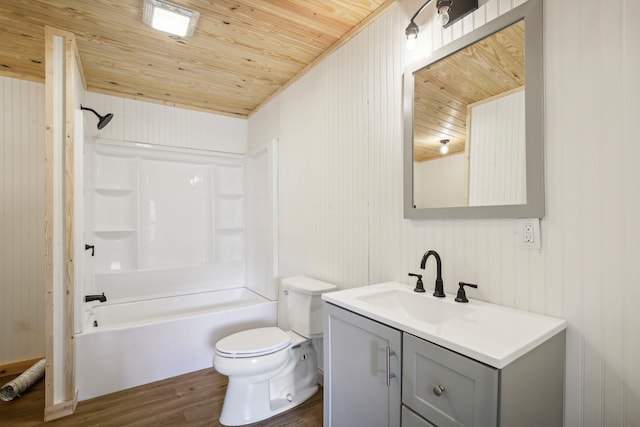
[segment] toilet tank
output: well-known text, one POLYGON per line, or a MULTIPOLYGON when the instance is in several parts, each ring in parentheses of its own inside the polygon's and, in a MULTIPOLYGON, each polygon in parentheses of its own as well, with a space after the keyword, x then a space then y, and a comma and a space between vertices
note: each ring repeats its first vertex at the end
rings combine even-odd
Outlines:
POLYGON ((338 289, 335 285, 324 282, 303 276, 296 276, 283 279, 283 287, 285 295, 285 301, 287 314, 290 327, 293 331, 307 338, 313 338, 322 335, 323 330, 322 305, 321 294, 327 292, 338 289))

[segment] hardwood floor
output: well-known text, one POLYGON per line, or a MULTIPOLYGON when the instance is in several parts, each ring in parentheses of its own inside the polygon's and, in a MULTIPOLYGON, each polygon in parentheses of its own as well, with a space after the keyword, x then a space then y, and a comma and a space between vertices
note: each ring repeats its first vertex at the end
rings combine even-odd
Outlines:
MULTIPOLYGON (((44 406, 44 379, 40 380, 18 398, 10 402, 0 401, 0 425, 21 427, 38 426, 56 427, 61 426, 198 426, 222 426, 218 421, 226 388, 227 379, 210 368, 81 402, 73 415, 46 423, 42 422, 44 406)), ((284 427, 288 426, 307 427, 321 427, 323 412, 322 387, 312 398, 290 411, 259 423, 251 424, 250 427, 284 427)), ((14 377, 0 377, 0 386, 14 378, 14 377)))

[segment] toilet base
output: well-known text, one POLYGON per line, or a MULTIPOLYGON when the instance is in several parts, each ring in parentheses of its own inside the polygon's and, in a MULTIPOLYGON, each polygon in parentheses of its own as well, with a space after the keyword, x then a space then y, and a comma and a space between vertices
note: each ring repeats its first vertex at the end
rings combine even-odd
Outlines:
POLYGON ((318 391, 317 376, 317 355, 309 340, 288 350, 288 358, 281 368, 272 373, 253 376, 230 376, 219 422, 226 426, 240 426, 261 421, 286 411, 295 407, 312 397, 318 391))

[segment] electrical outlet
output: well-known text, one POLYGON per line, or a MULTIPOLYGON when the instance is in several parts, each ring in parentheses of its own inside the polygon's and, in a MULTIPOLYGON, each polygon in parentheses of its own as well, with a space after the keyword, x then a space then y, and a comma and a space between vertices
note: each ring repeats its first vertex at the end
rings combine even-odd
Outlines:
POLYGON ((532 219, 523 219, 518 222, 518 232, 516 233, 518 241, 521 247, 527 249, 532 249, 537 250, 541 249, 540 232, 540 221, 537 217, 532 219))
POLYGON ((523 235, 523 243, 527 244, 531 244, 535 242, 534 233, 534 229, 533 225, 529 222, 524 222, 522 231, 523 235))

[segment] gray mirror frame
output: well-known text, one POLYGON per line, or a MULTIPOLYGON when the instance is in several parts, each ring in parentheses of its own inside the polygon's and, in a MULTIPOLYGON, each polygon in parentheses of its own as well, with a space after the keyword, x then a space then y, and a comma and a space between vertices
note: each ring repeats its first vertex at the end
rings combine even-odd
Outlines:
POLYGON ((403 146, 404 186, 404 219, 477 218, 543 218, 545 211, 544 170, 544 103, 543 26, 542 0, 531 0, 500 16, 479 28, 436 51, 430 56, 405 67, 403 86, 403 111, 404 125, 403 146), (522 19, 525 19, 525 63, 526 77, 525 96, 526 138, 526 179, 527 203, 520 205, 446 207, 440 208, 415 208, 413 204, 413 123, 414 88, 414 73, 426 66, 436 62, 522 19))

